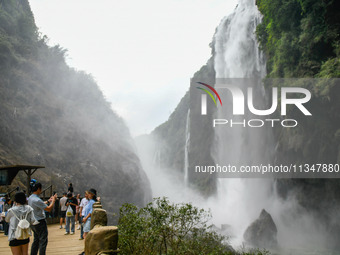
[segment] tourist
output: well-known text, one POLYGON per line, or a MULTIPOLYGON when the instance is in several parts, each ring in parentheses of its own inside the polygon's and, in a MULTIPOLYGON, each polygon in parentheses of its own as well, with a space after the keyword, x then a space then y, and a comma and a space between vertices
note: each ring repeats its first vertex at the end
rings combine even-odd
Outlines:
POLYGON ((55 204, 52 211, 52 218, 58 218, 59 214, 59 208, 60 208, 59 204, 59 200, 57 192, 54 191, 53 193, 53 197, 55 195, 56 197, 55 204))
POLYGON ((78 204, 77 199, 73 197, 73 194, 69 192, 67 195, 67 197, 66 206, 71 208, 72 210, 72 215, 69 215, 69 209, 67 209, 66 216, 66 225, 65 229, 66 229, 65 235, 66 235, 70 234, 70 223, 72 224, 71 227, 71 232, 72 236, 75 232, 75 221, 76 207, 78 204))
POLYGON ((63 227, 63 221, 66 227, 66 222, 65 222, 67 206, 66 207, 67 196, 66 198, 67 193, 63 193, 63 197, 59 199, 61 200, 59 201, 60 211, 60 229, 64 228, 63 227))
POLYGON ((32 206, 26 205, 27 202, 25 192, 16 192, 14 200, 16 205, 9 209, 5 219, 9 224, 9 232, 8 236, 9 244, 13 255, 28 255, 29 238, 20 240, 15 239, 15 232, 17 228, 20 219, 24 218, 32 225, 40 223, 35 219, 32 206))
POLYGON ((69 183, 68 189, 68 193, 69 192, 73 194, 74 190, 72 183, 69 183))
POLYGON ((0 220, 1 226, 2 228, 0 230, 4 230, 5 228, 5 219, 6 213, 4 211, 4 206, 6 199, 5 197, 0 197, 0 220))
POLYGON ((80 240, 82 240, 84 238, 83 235, 84 234, 83 229, 83 224, 82 224, 85 212, 85 207, 88 203, 89 202, 88 197, 88 193, 89 192, 85 191, 85 195, 83 199, 81 201, 79 206, 80 208, 80 213, 79 211, 80 217, 80 222, 79 220, 81 227, 80 240))
POLYGON ((97 193, 95 189, 90 189, 88 192, 88 197, 89 201, 87 205, 85 206, 84 211, 85 209, 84 214, 83 222, 84 224, 83 229, 84 233, 83 237, 86 238, 87 233, 90 231, 91 221, 91 216, 93 209, 93 205, 97 200, 97 193))
MULTIPOLYGON (((79 220, 80 216, 79 217, 80 208, 79 204, 80 206, 80 194, 77 194, 76 198, 77 200, 78 206, 77 204, 76 211, 75 220, 75 224, 77 224, 79 220)), ((79 225, 77 229, 79 230, 79 225)))
POLYGON ((32 244, 31 251, 31 255, 37 255, 39 250, 39 255, 45 255, 48 241, 48 232, 47 228, 46 217, 44 211, 52 211, 56 198, 56 194, 49 199, 50 203, 49 207, 48 205, 39 198, 42 190, 42 186, 41 183, 35 183, 32 187, 33 194, 28 198, 28 204, 33 208, 34 216, 38 222, 40 223, 31 227, 34 233, 34 240, 32 244))
POLYGON ((32 193, 34 191, 32 189, 35 184, 37 183, 36 179, 31 179, 30 184, 29 193, 32 193))
MULTIPOLYGON (((8 211, 11 207, 11 200, 8 196, 7 194, 5 197, 5 199, 3 207, 3 211, 5 214, 6 217, 8 211)), ((9 225, 5 220, 4 223, 4 235, 7 236, 8 236, 9 226, 9 225)))

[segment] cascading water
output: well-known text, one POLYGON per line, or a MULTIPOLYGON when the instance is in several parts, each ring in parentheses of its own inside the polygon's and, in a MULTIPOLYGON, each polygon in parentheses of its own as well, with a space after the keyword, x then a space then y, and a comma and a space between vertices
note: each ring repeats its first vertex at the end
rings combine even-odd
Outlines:
MULTIPOLYGON (((273 179, 243 179, 219 178, 217 203, 219 207, 212 209, 215 221, 231 224, 233 228, 234 244, 240 244, 243 240, 243 234, 248 225, 257 218, 263 208, 271 214, 278 227, 278 240, 281 246, 291 247, 296 246, 302 246, 308 243, 318 241, 322 243, 318 234, 314 236, 294 238, 294 233, 317 233, 315 229, 309 229, 307 222, 313 222, 313 218, 307 215, 301 215, 300 221, 292 215, 297 211, 298 206, 295 200, 284 201, 278 197, 275 191, 275 183, 273 179)), ((214 39, 214 66, 216 74, 216 88, 223 99, 232 100, 228 90, 219 88, 219 85, 224 83, 226 78, 242 78, 252 79, 254 101, 257 101, 256 109, 266 109, 266 99, 263 86, 260 79, 266 77, 265 60, 257 42, 255 33, 257 25, 261 22, 261 16, 253 0, 240 0, 238 5, 232 14, 222 20, 216 32, 214 39)), ((252 128, 239 125, 231 127, 222 125, 215 128, 215 143, 213 151, 216 163, 223 166, 229 164, 237 166, 244 165, 254 165, 273 162, 275 148, 271 128, 252 128)), ((232 119, 236 122, 240 122, 244 119, 254 117, 249 112, 242 116, 232 115, 232 109, 219 107, 217 113, 217 119, 232 119)), ((235 79, 235 81, 244 92, 250 83, 235 79)))
POLYGON ((188 177, 189 159, 188 155, 190 143, 190 107, 188 110, 186 122, 186 128, 185 135, 186 133, 185 140, 185 150, 184 167, 184 183, 185 187, 188 187, 188 177))
MULTIPOLYGON (((219 84, 224 82, 223 78, 260 78, 265 76, 265 62, 262 54, 259 49, 255 34, 256 26, 261 22, 261 16, 254 2, 250 0, 241 0, 239 4, 232 14, 222 20, 215 35, 214 42, 215 55, 214 56, 214 66, 216 74, 216 89, 219 84)), ((225 211, 219 210, 215 216, 220 218, 224 218, 226 222, 232 225, 234 230, 232 234, 238 239, 239 243, 242 242, 242 236, 245 229, 251 221, 257 218, 262 208, 267 208, 272 202, 273 184, 272 180, 265 179, 261 180, 247 179, 224 179, 220 178, 218 181, 218 200, 224 201, 224 205, 225 211), (227 208, 233 208, 229 211, 227 208)), ((235 166, 256 164, 265 161, 270 161, 270 151, 272 147, 272 142, 268 137, 268 130, 257 128, 250 128, 239 125, 231 128, 223 126, 215 128, 215 149, 214 153, 216 162, 220 165, 228 165, 230 164, 235 166)), ((233 116, 231 109, 218 107, 217 118, 222 119, 232 119, 236 122, 240 122, 248 115, 242 116, 233 116)), ((263 89, 260 82, 256 82, 254 88, 254 95, 264 97, 263 89)), ((230 96, 227 90, 219 89, 220 97, 229 99, 230 96)), ((238 82, 241 87, 249 84, 246 82, 238 82)), ((261 102, 266 101, 262 97, 261 102)))
MULTIPOLYGON (((241 0, 239 4, 233 13, 222 21, 218 28, 214 39, 215 43, 214 67, 216 72, 216 84, 223 83, 225 78, 249 78, 246 80, 236 79, 232 80, 243 90, 252 83, 254 96, 259 109, 265 106, 264 90, 259 79, 265 77, 265 62, 262 54, 259 49, 255 34, 256 26, 261 22, 261 16, 253 0, 241 0)), ((215 129, 218 141, 221 141, 218 145, 216 161, 219 163, 228 163, 236 165, 240 163, 245 164, 254 164, 259 162, 259 160, 267 162, 271 159, 269 153, 273 148, 268 139, 270 131, 260 128, 244 128, 241 124, 229 129, 223 126, 215 129)), ((222 119, 232 119, 238 122, 242 121, 246 117, 250 117, 250 114, 233 116, 231 107, 218 108, 217 118, 222 119)), ((219 92, 223 98, 229 99, 229 92, 225 89, 220 89, 219 92)))
POLYGON ((261 21, 261 16, 253 0, 240 0, 238 5, 232 14, 226 17, 221 22, 214 37, 215 47, 214 65, 216 73, 216 78, 251 78, 256 76, 265 77, 265 62, 262 53, 259 49, 255 33, 256 27, 261 21))
MULTIPOLYGON (((184 150, 184 154, 176 159, 185 159, 182 168, 174 169, 161 162, 168 156, 168 144, 162 140, 162 136, 177 133, 172 131, 160 132, 157 137, 152 136, 145 140, 141 140, 139 146, 139 154, 150 181, 154 197, 165 196, 174 202, 190 202, 201 208, 210 209, 213 217, 212 222, 216 225, 227 224, 231 226, 225 233, 232 237, 231 241, 236 249, 243 241, 243 233, 250 223, 257 218, 263 208, 271 214, 278 229, 278 242, 281 247, 287 247, 298 246, 303 247, 322 244, 320 237, 320 228, 315 224, 315 220, 307 214, 297 213, 301 209, 293 198, 283 200, 276 194, 275 183, 273 179, 238 179, 218 178, 218 195, 205 198, 196 190, 192 190, 189 185, 189 153, 195 149, 199 152, 199 148, 192 148, 195 136, 194 132, 190 134, 190 130, 201 128, 195 121, 194 110, 190 108, 187 112, 183 112, 184 117, 179 130, 185 125, 185 133, 180 132, 182 139, 180 145, 184 150)), ((254 100, 256 109, 266 109, 266 100, 264 88, 260 82, 256 82, 265 76, 265 60, 257 42, 255 33, 256 27, 261 21, 261 15, 257 9, 254 0, 240 0, 238 5, 232 14, 222 20, 216 32, 213 45, 214 59, 214 65, 216 76, 216 87, 221 96, 224 104, 231 100, 228 91, 218 88, 224 82, 223 78, 247 78, 254 79, 252 83, 254 100)), ((253 165, 272 162, 275 150, 274 142, 270 128, 253 128, 237 126, 232 128, 224 126, 215 127, 215 143, 211 152, 216 162, 220 165, 253 165)), ((240 122, 240 116, 233 116, 231 110, 218 107, 217 118, 230 119, 240 122)), ((249 82, 238 82, 241 89, 249 86, 249 82)), ((247 112, 241 117, 246 119, 254 116, 247 112)), ((213 72, 202 73, 203 77, 213 72)), ((289 254, 298 254, 293 251, 289 254)), ((182 114, 181 109, 177 113, 182 114)))

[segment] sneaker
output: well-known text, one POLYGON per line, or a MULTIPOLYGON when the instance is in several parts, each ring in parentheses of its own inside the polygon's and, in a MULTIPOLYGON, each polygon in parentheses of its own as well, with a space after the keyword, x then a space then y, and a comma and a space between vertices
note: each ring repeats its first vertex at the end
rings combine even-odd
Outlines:
POLYGON ((79 238, 79 240, 84 240, 84 238, 79 238))
POLYGON ((64 236, 65 235, 69 235, 69 232, 65 232, 64 236))
POLYGON ((71 231, 71 235, 74 235, 76 233, 72 232, 71 231))
POLYGON ((78 226, 77 230, 80 230, 80 226, 78 226))
POLYGON ((59 229, 63 229, 63 227, 61 225, 59 229))

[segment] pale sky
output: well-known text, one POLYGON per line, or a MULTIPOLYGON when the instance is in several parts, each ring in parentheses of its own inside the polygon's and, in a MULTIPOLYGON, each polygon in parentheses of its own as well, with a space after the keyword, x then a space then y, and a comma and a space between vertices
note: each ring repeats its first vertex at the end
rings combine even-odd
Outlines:
POLYGON ((68 56, 67 61, 69 65, 92 74, 109 102, 111 102, 114 111, 124 118, 133 136, 151 132, 157 126, 167 120, 169 116, 189 88, 190 79, 206 62, 210 56, 210 43, 216 28, 224 16, 230 14, 237 4, 237 0, 84 0, 29 0, 38 27, 41 33, 48 36, 50 45, 60 44, 64 48, 68 49, 68 56))

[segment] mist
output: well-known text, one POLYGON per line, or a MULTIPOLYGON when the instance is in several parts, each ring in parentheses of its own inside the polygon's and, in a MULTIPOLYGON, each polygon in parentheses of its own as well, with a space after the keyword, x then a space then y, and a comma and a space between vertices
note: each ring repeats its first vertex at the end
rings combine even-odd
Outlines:
MULTIPOLYGON (((220 165, 252 165, 260 162, 271 163, 277 161, 277 142, 272 129, 263 129, 239 128, 229 129, 217 128, 212 131, 198 120, 199 116, 193 102, 197 98, 190 87, 188 94, 182 100, 167 122, 155 129, 151 134, 136 138, 138 151, 143 167, 150 181, 153 197, 167 197, 174 203, 191 203, 196 206, 211 211, 212 215, 211 223, 218 227, 221 233, 231 238, 229 240, 235 249, 252 246, 244 241, 243 235, 250 224, 256 220, 263 208, 271 215, 278 230, 277 237, 279 246, 273 251, 282 254, 322 254, 326 252, 331 252, 329 241, 332 237, 328 230, 328 222, 317 214, 301 206, 298 189, 290 188, 285 197, 280 194, 278 180, 271 178, 256 179, 252 178, 233 178, 201 177, 197 179, 193 178, 194 164, 200 165, 202 158, 196 155, 202 155, 202 149, 209 145, 203 141, 203 137, 197 138, 197 129, 205 129, 207 133, 214 133, 210 154, 214 162, 220 165), (205 190, 208 185, 216 185, 216 191, 209 194, 205 190), (195 185, 196 180, 203 180, 205 184, 195 185), (222 225, 229 227, 222 229, 222 225)), ((213 55, 206 65, 194 75, 193 81, 215 80, 217 85, 227 78, 254 78, 254 93, 261 99, 256 107, 261 108, 266 107, 268 100, 265 90, 259 78, 264 78, 266 74, 266 63, 264 54, 260 51, 255 32, 257 26, 262 21, 262 17, 253 1, 239 1, 239 5, 231 15, 225 17, 218 27, 214 36, 212 49, 213 55)), ((220 107, 215 114, 216 118, 226 118, 232 117, 231 110, 220 107)), ((229 97, 219 90, 224 99, 229 97)), ((249 84, 240 82, 241 87, 249 84)), ((334 206, 330 213, 337 211, 334 206)), ((210 163, 202 161, 206 166, 210 163)))
POLYGON ((252 222, 258 218, 261 211, 263 209, 270 213, 278 229, 278 236, 279 250, 280 254, 318 254, 331 251, 327 245, 327 240, 329 233, 322 222, 298 204, 294 193, 285 199, 281 198, 277 193, 276 181, 272 179, 222 178, 217 178, 218 188, 218 192, 214 196, 206 197, 197 189, 185 183, 184 168, 182 172, 177 169, 166 168, 159 163, 162 158, 161 151, 162 143, 154 135, 137 137, 136 142, 142 165, 150 181, 153 197, 167 197, 172 203, 190 203, 199 208, 203 208, 212 213, 212 219, 210 223, 219 228, 222 234, 228 236, 230 242, 234 248, 240 250, 246 245, 243 236, 246 229, 252 222), (223 224, 231 225, 225 232, 221 230, 223 224))

